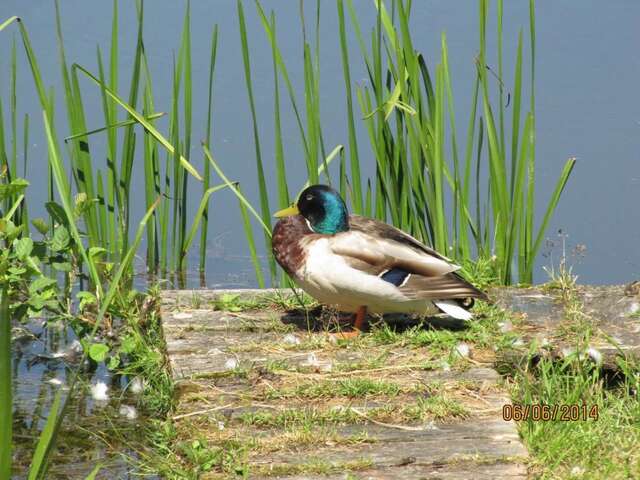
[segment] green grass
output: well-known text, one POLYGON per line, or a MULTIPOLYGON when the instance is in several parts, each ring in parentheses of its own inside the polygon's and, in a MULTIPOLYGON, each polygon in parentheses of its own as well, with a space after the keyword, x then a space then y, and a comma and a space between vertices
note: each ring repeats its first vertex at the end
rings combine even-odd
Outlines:
POLYGON ((520 423, 519 430, 532 455, 536 473, 541 478, 567 478, 572 475, 578 478, 594 479, 605 478, 633 478, 640 470, 640 456, 636 447, 640 441, 640 402, 637 395, 640 387, 637 375, 638 365, 624 361, 621 367, 628 372, 621 384, 609 389, 602 374, 594 367, 573 357, 561 362, 544 360, 533 370, 518 372, 514 378, 513 400, 525 404, 572 405, 586 405, 588 413, 597 406, 598 420, 590 418, 573 421, 528 421, 520 423))
POLYGON ((403 387, 396 383, 380 380, 374 380, 367 378, 353 378, 330 382, 332 381, 304 383, 292 388, 286 389, 270 389, 265 392, 265 397, 269 399, 302 398, 314 399, 317 398, 330 398, 338 396, 342 396, 352 398, 357 398, 380 395, 391 396, 396 396, 404 391, 403 387))

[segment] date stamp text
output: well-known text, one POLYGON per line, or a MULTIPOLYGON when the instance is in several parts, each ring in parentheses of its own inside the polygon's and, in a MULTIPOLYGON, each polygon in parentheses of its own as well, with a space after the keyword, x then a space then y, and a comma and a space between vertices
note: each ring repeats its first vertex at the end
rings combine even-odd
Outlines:
POLYGON ((546 405, 547 404, 505 404, 502 408, 502 412, 503 420, 508 421, 524 421, 528 420, 535 421, 579 421, 598 420, 598 405, 589 406, 585 404, 580 405, 576 404, 546 405))

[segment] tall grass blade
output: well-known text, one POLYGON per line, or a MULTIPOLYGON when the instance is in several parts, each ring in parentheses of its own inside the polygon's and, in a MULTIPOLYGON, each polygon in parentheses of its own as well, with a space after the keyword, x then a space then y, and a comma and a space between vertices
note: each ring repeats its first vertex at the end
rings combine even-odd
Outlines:
POLYGON ((285 82, 289 97, 296 119, 305 154, 305 158, 307 163, 310 155, 308 143, 304 129, 301 116, 297 104, 295 96, 295 92, 285 64, 278 46, 276 37, 260 3, 259 0, 255 0, 256 7, 262 24, 276 57, 278 68, 285 82))
MULTIPOLYGON (((68 136, 64 138, 65 142, 107 131, 131 125, 138 124, 137 120, 132 119, 122 121, 102 127, 68 136)), ((158 112, 145 115, 144 118, 149 122, 150 122, 166 115, 166 112, 158 112)))
POLYGON ((17 137, 17 97, 16 93, 17 77, 16 43, 14 38, 12 42, 11 51, 10 76, 10 117, 12 133, 11 166, 9 178, 13 179, 17 178, 17 148, 18 144, 17 137))
POLYGON ((20 22, 20 18, 17 16, 12 16, 0 24, 0 31, 4 30, 4 28, 5 28, 14 22, 20 22))
POLYGON ((13 421, 12 382, 11 335, 11 320, 7 285, 0 285, 0 407, 0 446, 0 478, 11 479, 12 451, 12 427, 13 421))
POLYGON ((522 85, 522 31, 519 32, 514 81, 514 90, 512 106, 512 123, 511 127, 512 131, 511 152, 511 170, 512 174, 511 189, 511 197, 513 202, 514 192, 514 182, 516 167, 517 156, 519 140, 520 121, 521 109, 522 85))
MULTIPOLYGON (((244 12, 241 0, 237 0, 237 8, 244 69, 246 87, 251 114, 256 162, 256 167, 258 178, 259 196, 262 219, 262 223, 270 229, 271 216, 270 209, 262 159, 256 111, 253 92, 251 72, 251 67, 244 12)), ((270 260, 269 262, 272 278, 275 274, 275 264, 271 255, 269 254, 270 260)), ((270 251, 270 236, 265 231, 264 238, 267 251, 270 251)))
MULTIPOLYGON (((272 43, 273 74, 274 80, 274 135, 275 151, 276 171, 278 191, 278 203, 280 208, 285 208, 289 202, 289 194, 286 175, 286 167, 284 157, 284 150, 282 137, 280 111, 280 97, 277 60, 277 51, 275 47, 275 43, 272 43)), ((274 36, 276 35, 276 25, 275 16, 272 11, 271 18, 271 30, 274 36)))
MULTIPOLYGON (((153 203, 155 198, 160 195, 160 185, 157 143, 153 137, 145 131, 144 138, 144 171, 145 195, 146 207, 149 208, 153 203)), ((148 225, 147 230, 147 271, 152 272, 157 271, 158 265, 158 250, 156 212, 148 225)), ((151 80, 146 61, 146 55, 142 57, 145 81, 143 97, 144 113, 150 112, 154 110, 154 105, 151 80)))
MULTIPOLYGON (((56 29, 59 60, 63 81, 63 89, 69 127, 72 133, 87 131, 82 98, 75 74, 70 75, 67 66, 61 22, 59 5, 56 0, 55 4, 56 18, 56 29)), ((88 141, 82 137, 70 143, 69 148, 73 174, 78 192, 86 193, 89 199, 95 199, 94 176, 88 141)), ((86 209, 84 219, 87 229, 89 243, 93 246, 103 243, 99 237, 99 231, 96 208, 86 209)))
POLYGON ((208 204, 209 198, 213 193, 227 187, 227 184, 223 184, 208 189, 204 194, 197 210, 191 227, 185 239, 185 241, 182 247, 181 257, 185 258, 191 246, 204 215, 204 212, 208 204))
MULTIPOLYGON (((186 8, 184 22, 182 38, 182 59, 184 63, 183 102, 184 136, 183 147, 183 153, 187 161, 190 156, 192 124, 192 68, 191 51, 190 12, 190 1, 188 0, 186 8)), ((176 247, 179 252, 185 250, 184 245, 186 233, 187 199, 188 176, 180 172, 180 176, 182 180, 180 196, 181 202, 179 224, 179 238, 176 247)), ((184 272, 186 256, 179 253, 179 270, 184 272)))
POLYGON ((349 137, 349 146, 351 178, 351 184, 353 188, 352 199, 353 209, 355 213, 362 214, 362 189, 359 158, 353 111, 353 105, 351 79, 349 64, 348 48, 346 38, 343 0, 337 0, 339 24, 340 44, 346 95, 347 116, 349 137))
POLYGON ((255 244, 253 230, 247 210, 247 202, 242 200, 243 196, 239 188, 237 189, 238 197, 243 226, 248 245, 251 260, 254 267, 256 278, 259 288, 265 288, 265 283, 262 271, 262 267, 260 263, 255 244))
MULTIPOLYGON (((208 93, 207 123, 205 141, 206 145, 210 147, 211 143, 212 118, 213 98, 213 82, 216 62, 218 35, 218 25, 216 24, 212 32, 210 52, 209 72, 208 93)), ((200 243, 199 268, 200 272, 204 272, 206 267, 207 249, 207 242, 209 215, 209 208, 208 203, 205 206, 202 216, 200 243)), ((210 181, 210 163, 205 159, 204 164, 203 197, 209 189, 210 181)))
POLYGON ((28 476, 28 480, 37 480, 45 478, 48 466, 48 458, 53 447, 58 430, 60 411, 60 406, 63 392, 60 388, 56 393, 50 408, 46 423, 44 428, 40 434, 36 448, 32 458, 28 476))
POLYGON ((46 113, 47 112, 43 111, 43 117, 48 144, 49 158, 50 164, 57 189, 61 202, 69 223, 69 228, 71 235, 75 242, 84 262, 87 266, 90 276, 91 281, 96 289, 98 298, 102 297, 102 288, 99 276, 94 262, 89 258, 85 249, 79 232, 75 222, 74 213, 74 208, 72 203, 71 192, 60 153, 46 113))
POLYGON ((238 199, 257 220, 262 227, 265 234, 269 239, 269 245, 270 247, 271 229, 263 220, 261 215, 255 210, 251 204, 237 187, 235 186, 237 182, 231 182, 226 176, 215 160, 207 146, 203 144, 203 149, 207 159, 216 172, 238 199))
MULTIPOLYGON (((174 147, 158 130, 130 105, 124 101, 115 93, 102 82, 82 66, 75 64, 71 67, 80 71, 89 78, 97 85, 105 90, 110 97, 114 100, 136 120, 140 124, 172 155, 174 154, 174 147)), ((197 180, 202 181, 202 177, 192 165, 187 160, 184 156, 179 155, 180 165, 197 180)))
MULTIPOLYGON (((549 221, 558 204, 561 194, 565 187, 569 177, 576 163, 576 158, 570 158, 566 163, 557 181, 555 189, 547 205, 547 207, 531 250, 529 254, 529 258, 535 258, 540 247, 549 221)), ((533 269, 531 265, 530 270, 533 269)))

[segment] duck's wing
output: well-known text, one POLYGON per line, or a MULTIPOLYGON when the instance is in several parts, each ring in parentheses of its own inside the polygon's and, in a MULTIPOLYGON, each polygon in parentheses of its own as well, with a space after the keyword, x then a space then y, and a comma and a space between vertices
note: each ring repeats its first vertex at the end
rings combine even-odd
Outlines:
POLYGON ((357 215, 351 215, 349 219, 349 225, 351 230, 367 233, 378 238, 398 243, 407 247, 427 254, 438 259, 440 259, 451 264, 451 260, 429 247, 425 245, 412 236, 401 230, 389 224, 370 218, 357 215))
POLYGON ((485 293, 478 289, 455 272, 437 277, 427 277, 420 275, 410 275, 405 284, 399 287, 403 294, 409 298, 420 299, 459 299, 476 298, 484 300, 489 300, 485 293))
POLYGON ((359 260, 372 266, 378 267, 382 270, 396 267, 414 273, 430 277, 437 277, 458 270, 459 266, 453 264, 438 253, 422 244, 418 240, 391 226, 375 220, 353 215, 350 218, 350 230, 332 236, 330 242, 332 251, 338 255, 359 260))
POLYGON ((396 286, 408 299, 456 299, 472 297, 486 299, 486 295, 456 273, 460 268, 432 249, 422 244, 418 240, 396 228, 376 220, 354 215, 350 217, 350 230, 333 236, 329 241, 332 252, 342 257, 353 268, 379 277, 383 280, 396 286))

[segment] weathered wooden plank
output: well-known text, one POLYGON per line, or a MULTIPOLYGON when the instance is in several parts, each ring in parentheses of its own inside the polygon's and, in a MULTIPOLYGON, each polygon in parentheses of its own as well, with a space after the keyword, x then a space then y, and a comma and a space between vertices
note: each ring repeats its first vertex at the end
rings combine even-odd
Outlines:
POLYGON ((494 289, 491 293, 497 304, 521 317, 519 329, 522 333, 524 344, 519 348, 504 353, 499 362, 507 364, 517 364, 530 354, 528 345, 534 340, 540 348, 540 355, 561 358, 576 353, 585 359, 589 357, 609 371, 618 371, 618 357, 625 356, 640 358, 640 296, 628 286, 588 286, 580 285, 573 288, 568 299, 563 298, 562 292, 558 290, 546 290, 540 287, 520 288, 504 288, 494 289), (576 352, 575 337, 566 335, 563 331, 577 321, 589 325, 593 333, 588 345, 584 345, 584 352, 576 352))
MULTIPOLYGON (((285 313, 272 310, 234 313, 214 310, 212 303, 225 294, 240 295, 247 300, 261 299, 278 291, 168 291, 162 297, 162 315, 168 355, 181 399, 176 414, 178 418, 214 418, 226 424, 223 432, 210 432, 212 437, 226 438, 227 432, 268 443, 286 433, 286 428, 242 424, 246 414, 271 414, 298 409, 310 409, 320 416, 336 408, 357 410, 356 422, 331 423, 329 429, 336 438, 365 437, 369 440, 351 446, 320 442, 312 448, 289 445, 285 448, 249 454, 253 478, 280 472, 276 478, 298 479, 323 478, 345 478, 344 473, 333 474, 347 465, 356 478, 387 479, 440 478, 444 479, 489 478, 525 479, 527 453, 518 436, 515 424, 501 420, 501 407, 510 400, 500 385, 500 377, 491 365, 479 364, 466 370, 449 369, 446 364, 427 369, 415 365, 424 365, 429 351, 397 347, 388 353, 389 362, 379 369, 364 370, 361 374, 342 370, 341 366, 364 362, 381 353, 365 349, 337 348, 323 341, 313 348, 314 343, 323 333, 309 332, 285 313), (467 412, 464 417, 396 425, 372 420, 370 416, 381 408, 401 408, 431 394, 418 390, 396 396, 375 396, 371 398, 279 398, 262 397, 258 403, 252 400, 266 388, 293 388, 297 385, 362 377, 381 379, 407 386, 431 385, 429 392, 446 392, 462 405, 467 412), (268 362, 282 362, 289 370, 264 370, 268 362), (318 461, 329 470, 320 475, 314 473, 318 461), (239 368, 248 371, 245 376, 235 375, 239 368), (468 391, 455 391, 457 385, 463 385, 468 391)), ((404 315, 389 321, 411 324, 417 321, 404 315)), ((461 328, 445 319, 436 319, 440 327, 461 328)))

